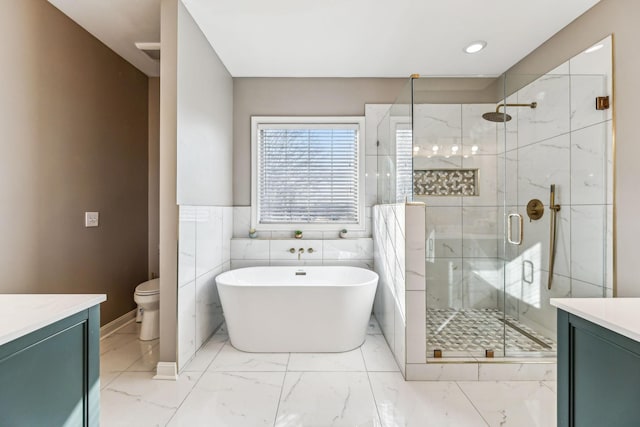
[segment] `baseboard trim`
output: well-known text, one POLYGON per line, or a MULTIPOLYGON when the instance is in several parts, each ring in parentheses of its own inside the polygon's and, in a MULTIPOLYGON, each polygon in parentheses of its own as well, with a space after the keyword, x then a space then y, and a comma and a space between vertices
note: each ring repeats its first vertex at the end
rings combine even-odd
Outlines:
POLYGON ((112 334, 135 319, 137 313, 137 309, 133 309, 132 311, 128 312, 114 320, 104 325, 100 329, 100 338, 102 339, 112 334))
POLYGON ((156 370, 156 375, 152 378, 155 380, 170 380, 175 381, 178 379, 177 364, 176 362, 158 362, 156 370))

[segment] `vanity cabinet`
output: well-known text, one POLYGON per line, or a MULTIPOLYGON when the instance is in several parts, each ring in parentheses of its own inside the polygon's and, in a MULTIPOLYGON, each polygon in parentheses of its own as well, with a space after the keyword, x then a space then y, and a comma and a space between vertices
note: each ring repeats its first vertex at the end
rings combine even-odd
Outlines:
MULTIPOLYGON (((640 427, 640 342, 575 314, 559 309, 557 318, 558 326, 558 388, 558 427, 600 427, 604 426, 619 427, 640 427)), ((635 323, 640 325, 640 311, 636 311, 635 318, 635 323)), ((600 313, 594 312, 595 317, 600 313)))
MULTIPOLYGON (((99 373, 99 302, 93 301, 94 305, 86 307, 92 301, 88 300, 70 309, 70 304, 57 302, 47 308, 47 304, 34 304, 33 308, 37 307, 41 310, 51 309, 51 316, 36 316, 38 323, 26 328, 19 324, 21 320, 32 321, 28 319, 13 318, 17 325, 4 325, 0 334, 0 426, 99 426, 100 388, 99 373), (62 307, 62 312, 55 310, 62 307)), ((2 301, 13 296, 0 295, 0 309, 11 304, 2 301)))

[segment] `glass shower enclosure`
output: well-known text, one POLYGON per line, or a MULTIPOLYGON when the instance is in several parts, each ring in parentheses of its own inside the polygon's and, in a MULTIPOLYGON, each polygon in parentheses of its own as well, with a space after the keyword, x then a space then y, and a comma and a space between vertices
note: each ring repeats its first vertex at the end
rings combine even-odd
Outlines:
POLYGON ((595 51, 586 50, 550 72, 538 75, 509 74, 498 77, 419 78, 415 75, 378 125, 378 203, 423 202, 426 206, 426 358, 490 358, 555 356, 556 347, 556 316, 549 299, 556 297, 609 297, 614 295, 613 260, 613 136, 611 38, 606 38, 595 51))

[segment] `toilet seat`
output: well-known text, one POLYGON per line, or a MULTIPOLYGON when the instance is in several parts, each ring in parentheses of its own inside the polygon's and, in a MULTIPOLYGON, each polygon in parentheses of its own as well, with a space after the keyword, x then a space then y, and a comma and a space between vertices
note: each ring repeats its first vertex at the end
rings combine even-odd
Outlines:
POLYGON ((140 284, 135 288, 135 295, 143 296, 150 295, 154 295, 159 294, 159 280, 160 279, 156 278, 140 284))

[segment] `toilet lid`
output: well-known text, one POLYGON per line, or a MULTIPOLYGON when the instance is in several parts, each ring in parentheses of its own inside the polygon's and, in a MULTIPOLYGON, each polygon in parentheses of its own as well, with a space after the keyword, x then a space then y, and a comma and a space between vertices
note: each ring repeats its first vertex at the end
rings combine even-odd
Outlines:
POLYGON ((150 295, 159 293, 159 277, 142 283, 135 288, 135 293, 139 295, 150 295))

